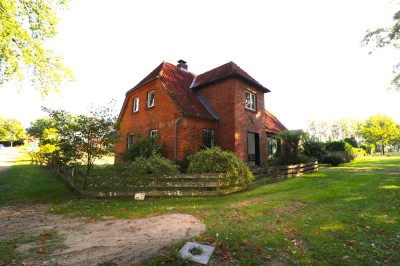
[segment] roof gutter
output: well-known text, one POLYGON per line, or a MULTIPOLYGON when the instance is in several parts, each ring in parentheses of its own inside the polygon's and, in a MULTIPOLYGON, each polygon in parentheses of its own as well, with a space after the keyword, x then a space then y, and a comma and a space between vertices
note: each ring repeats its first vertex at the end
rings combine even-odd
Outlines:
POLYGON ((174 161, 177 162, 178 154, 178 142, 179 124, 183 118, 183 113, 181 112, 180 116, 175 122, 175 128, 174 145, 174 161))

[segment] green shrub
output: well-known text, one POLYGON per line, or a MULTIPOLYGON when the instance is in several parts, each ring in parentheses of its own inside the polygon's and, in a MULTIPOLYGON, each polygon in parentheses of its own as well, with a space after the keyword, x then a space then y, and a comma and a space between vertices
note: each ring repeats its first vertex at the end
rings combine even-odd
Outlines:
POLYGON ((326 144, 325 149, 327 151, 345 151, 346 149, 346 145, 347 143, 350 147, 351 145, 344 141, 331 141, 326 144))
POLYGON ((357 148, 359 147, 357 142, 354 136, 353 136, 349 138, 345 138, 344 141, 350 144, 352 147, 357 148))
POLYGON ((176 163, 179 167, 179 171, 182 173, 187 173, 190 162, 191 155, 192 157, 194 153, 188 150, 189 151, 186 151, 182 160, 178 160, 176 163))
POLYGON ((145 175, 155 175, 153 176, 168 175, 175 174, 179 173, 178 166, 171 161, 157 154, 155 154, 147 158, 142 156, 136 157, 134 161, 126 164, 125 169, 125 173, 131 176, 137 177, 145 175))
POLYGON ((267 167, 270 166, 275 166, 292 165, 315 162, 316 160, 315 158, 306 156, 303 154, 290 154, 283 156, 281 155, 277 157, 273 158, 268 158, 266 162, 263 163, 263 166, 267 167))
POLYGON ((242 161, 233 153, 228 151, 223 151, 220 147, 215 147, 200 151, 190 157, 190 163, 188 168, 188 172, 193 173, 225 173, 228 180, 231 184, 247 184, 253 181, 254 178, 248 166, 242 161))
POLYGON ((303 153, 305 156, 318 159, 322 157, 324 153, 324 148, 325 144, 322 142, 318 141, 307 134, 304 134, 302 143, 303 153))
POLYGON ((320 152, 317 142, 313 143, 313 141, 309 135, 305 133, 300 130, 294 131, 283 131, 276 134, 277 138, 282 140, 281 150, 275 158, 271 158, 267 159, 266 165, 293 165, 302 163, 306 163, 315 161, 317 159, 307 156, 310 154, 317 154, 320 152))
POLYGON ((368 154, 372 155, 374 153, 375 149, 375 145, 373 144, 364 144, 359 147, 362 149, 368 154))
POLYGON ((366 151, 364 149, 360 148, 352 148, 350 152, 350 154, 353 158, 357 158, 363 156, 367 155, 366 154, 366 151))
POLYGON ((161 152, 161 146, 159 143, 159 138, 156 136, 148 137, 141 139, 141 138, 140 134, 137 134, 134 136, 137 140, 131 143, 130 146, 125 152, 120 155, 122 160, 126 162, 134 161, 137 157, 142 157, 149 158, 153 155, 162 153, 161 152))
POLYGON ((333 166, 338 166, 339 164, 343 164, 344 162, 343 158, 339 157, 341 156, 333 155, 327 155, 322 158, 321 163, 326 164, 331 164, 333 166))

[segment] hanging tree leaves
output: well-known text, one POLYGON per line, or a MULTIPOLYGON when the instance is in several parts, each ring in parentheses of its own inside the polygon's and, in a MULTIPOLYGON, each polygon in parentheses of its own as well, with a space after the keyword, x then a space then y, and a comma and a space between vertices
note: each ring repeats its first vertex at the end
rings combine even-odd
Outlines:
POLYGON ((34 88, 40 91, 42 95, 46 95, 52 91, 58 91, 58 87, 64 82, 72 79, 72 72, 62 64, 62 57, 56 54, 51 50, 44 48, 44 41, 55 36, 58 19, 56 11, 66 6, 67 0, 0 0, 0 86, 16 78, 18 81, 29 80, 34 88))
MULTIPOLYGON (((367 45, 371 43, 375 44, 376 48, 381 48, 389 46, 392 46, 399 50, 400 46, 400 11, 398 11, 393 15, 394 24, 392 27, 384 28, 379 28, 375 30, 371 31, 367 31, 367 33, 362 41, 363 45, 367 45)), ((393 67, 394 77, 391 82, 392 88, 400 92, 400 63, 399 63, 393 67)))

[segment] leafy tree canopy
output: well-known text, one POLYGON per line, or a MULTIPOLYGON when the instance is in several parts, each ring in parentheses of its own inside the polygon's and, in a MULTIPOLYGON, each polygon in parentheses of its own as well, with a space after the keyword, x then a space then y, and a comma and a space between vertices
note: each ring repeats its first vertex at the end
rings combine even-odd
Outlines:
POLYGON ((382 154, 384 154, 384 147, 389 144, 390 144, 399 139, 400 135, 400 131, 398 125, 394 122, 392 118, 378 114, 378 115, 369 118, 365 122, 361 129, 361 135, 363 136, 367 143, 381 145, 382 149, 382 154))
POLYGON ((40 91, 42 95, 46 95, 52 91, 57 91, 58 86, 64 82, 72 78, 72 72, 62 64, 62 57, 57 55, 51 50, 44 48, 44 42, 48 39, 53 37, 57 34, 56 27, 58 22, 58 18, 56 14, 57 10, 66 6, 67 0, 31 0, 27 1, 21 0, 0 0, 0 86, 15 78, 20 81, 29 80, 34 88, 40 91))
MULTIPOLYGON (((371 31, 370 29, 364 37, 363 41, 363 45, 367 45, 371 43, 375 44, 376 48, 381 48, 389 46, 392 46, 399 50, 400 46, 400 11, 397 11, 393 17, 394 23, 392 27, 383 28, 379 28, 371 31)), ((400 91, 400 62, 394 68, 395 75, 391 83, 393 89, 400 91)))
POLYGON ((118 136, 116 133, 116 118, 114 114, 113 107, 104 107, 91 110, 91 115, 78 115, 74 116, 64 110, 54 110, 43 108, 44 111, 48 113, 49 117, 36 120, 27 131, 35 136, 40 138, 40 149, 45 145, 51 145, 55 147, 51 152, 47 152, 43 154, 46 158, 40 160, 57 167, 82 163, 86 165, 86 173, 88 174, 96 160, 112 153, 114 144, 118 136))
POLYGON ((45 129, 52 128, 54 127, 55 122, 49 117, 46 117, 37 119, 33 122, 31 122, 29 128, 26 129, 26 131, 29 135, 34 137, 41 138, 43 134, 45 129))
POLYGON ((25 137, 24 128, 22 124, 19 120, 13 119, 4 119, 0 116, 0 141, 3 141, 10 142, 12 147, 13 142, 20 140, 23 140, 25 137))

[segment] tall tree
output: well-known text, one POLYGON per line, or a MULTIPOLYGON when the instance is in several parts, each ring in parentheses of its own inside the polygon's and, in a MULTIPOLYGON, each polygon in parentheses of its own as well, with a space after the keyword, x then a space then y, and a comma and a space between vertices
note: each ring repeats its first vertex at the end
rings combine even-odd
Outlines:
POLYGON ((79 136, 77 145, 77 149, 84 155, 81 160, 83 161, 86 166, 86 174, 88 174, 92 168, 95 161, 107 155, 112 154, 114 145, 117 140, 116 125, 117 118, 113 115, 112 108, 100 108, 91 111, 91 116, 80 115, 76 117, 77 128, 76 133, 79 136))
MULTIPOLYGON (((394 22, 393 26, 384 28, 380 28, 373 30, 369 30, 362 41, 363 45, 367 45, 370 43, 374 43, 376 48, 381 48, 389 46, 392 46, 399 50, 400 46, 400 11, 397 11, 393 17, 394 22)), ((400 62, 394 67, 393 71, 395 75, 391 83, 393 89, 400 91, 400 62)))
POLYGON ((27 134, 34 137, 41 138, 45 129, 54 128, 55 123, 54 120, 50 119, 50 117, 46 117, 42 118, 39 118, 35 120, 36 121, 30 123, 30 125, 26 130, 27 134))
POLYGON ((24 128, 19 120, 13 119, 1 119, 0 122, 0 141, 3 141, 10 142, 11 146, 13 146, 13 142, 17 141, 22 140, 25 138, 24 128))
MULTIPOLYGON (((93 109, 90 116, 82 115, 73 116, 66 111, 62 110, 43 109, 49 114, 49 124, 57 134, 56 138, 46 138, 42 136, 40 144, 49 144, 54 145, 58 148, 54 150, 53 157, 50 161, 56 162, 57 164, 66 165, 82 163, 86 165, 86 173, 89 173, 95 161, 113 152, 112 150, 117 139, 116 128, 116 123, 117 119, 114 114, 113 106, 93 109)), ((32 130, 36 131, 36 128, 42 127, 43 120, 35 122, 32 130)))
POLYGON ((398 125, 394 122, 392 118, 378 114, 366 120, 364 124, 361 128, 361 135, 363 136, 367 143, 378 145, 380 145, 382 149, 382 154, 385 154, 385 146, 394 142, 399 139, 400 135, 400 131, 398 125))
POLYGON ((31 0, 27 1, 23 0, 0 0, 0 86, 15 78, 20 81, 26 80, 30 80, 33 86, 44 95, 48 94, 51 91, 57 91, 58 86, 64 82, 72 78, 72 72, 62 64, 62 57, 56 54, 51 50, 45 49, 44 44, 46 40, 55 36, 58 19, 55 11, 66 6, 67 0, 31 0))

